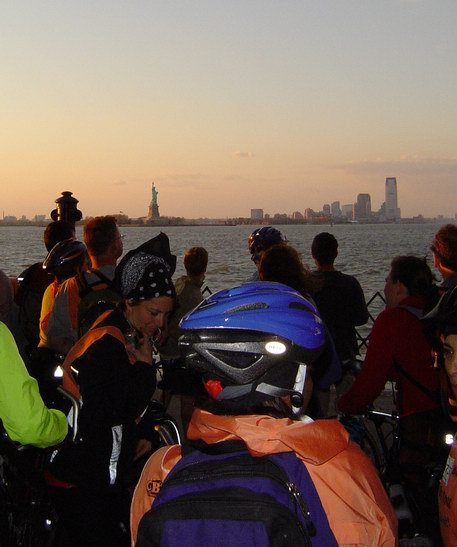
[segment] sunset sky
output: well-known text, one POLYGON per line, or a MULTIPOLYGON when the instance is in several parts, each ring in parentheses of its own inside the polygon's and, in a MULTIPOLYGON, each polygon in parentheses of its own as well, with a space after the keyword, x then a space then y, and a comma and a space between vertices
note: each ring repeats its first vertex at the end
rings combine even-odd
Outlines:
POLYGON ((62 190, 72 191, 85 215, 123 212, 132 217, 145 216, 151 196, 151 181, 156 183, 161 214, 188 218, 249 216, 251 208, 263 208, 265 213, 290 213, 310 207, 317 210, 333 200, 351 204, 360 192, 370 192, 374 211, 383 203, 385 177, 396 176, 402 216, 444 214, 452 217, 457 211, 456 189, 457 175, 457 1, 453 0, 98 0, 87 1, 15 0, 0 3, 0 148, 1 214, 32 217, 36 214, 49 214, 62 190))

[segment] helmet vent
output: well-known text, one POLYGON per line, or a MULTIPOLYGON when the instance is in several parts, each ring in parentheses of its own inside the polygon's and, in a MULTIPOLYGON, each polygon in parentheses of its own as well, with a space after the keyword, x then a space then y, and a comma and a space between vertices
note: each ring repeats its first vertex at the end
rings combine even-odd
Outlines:
POLYGON ((239 313, 241 312, 257 310, 262 309, 267 309, 269 308, 268 304, 264 303, 253 303, 251 304, 247 304, 238 306, 230 309, 225 311, 225 313, 230 314, 239 313))
POLYGON ((235 369, 245 369, 249 367, 255 363, 259 361, 262 356, 259 354, 238 352, 219 350, 210 350, 209 353, 227 365, 235 369))
POLYGON ((299 302, 296 301, 289 303, 288 307, 290 308, 288 309, 297 309, 305 311, 310 311, 310 306, 309 308, 306 304, 299 302))

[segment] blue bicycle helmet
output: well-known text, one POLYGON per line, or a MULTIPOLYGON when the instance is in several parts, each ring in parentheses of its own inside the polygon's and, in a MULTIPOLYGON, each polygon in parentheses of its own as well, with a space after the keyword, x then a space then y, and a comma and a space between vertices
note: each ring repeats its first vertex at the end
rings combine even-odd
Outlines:
POLYGON ((255 404, 273 398, 291 394, 294 406, 301 406, 302 399, 300 390, 294 390, 300 365, 312 364, 321 353, 326 341, 325 328, 315 307, 297 292, 286 285, 270 282, 252 282, 219 292, 209 297, 181 320, 180 327, 184 332, 179 341, 179 346, 189 365, 202 373, 204 382, 218 382, 217 389, 211 393, 216 399, 241 404, 255 404))
POLYGON ((260 253, 266 250, 276 244, 288 242, 287 241, 286 237, 277 229, 271 226, 264 226, 253 231, 248 239, 248 245, 252 260, 256 261, 256 259, 260 253))

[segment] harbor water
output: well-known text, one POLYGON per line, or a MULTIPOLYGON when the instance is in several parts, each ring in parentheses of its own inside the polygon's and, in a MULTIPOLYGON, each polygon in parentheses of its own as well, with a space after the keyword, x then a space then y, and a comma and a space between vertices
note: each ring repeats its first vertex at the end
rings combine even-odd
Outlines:
MULTIPOLYGON (((376 291, 382 291, 391 260, 394 256, 412 254, 418 256, 427 256, 432 267, 430 244, 440 224, 425 223, 421 224, 404 224, 366 225, 362 224, 328 225, 286 225, 278 227, 286 236, 290 243, 300 251, 304 262, 311 270, 314 266, 310 250, 313 237, 323 231, 331 232, 339 241, 339 255, 336 262, 336 267, 346 273, 355 275, 361 284, 368 300, 376 291)), ((209 261, 206 282, 212 292, 243 282, 251 276, 254 270, 247 246, 247 238, 255 226, 201 226, 137 227, 123 226, 119 229, 124 235, 124 251, 126 252, 163 231, 169 236, 171 249, 177 256, 176 277, 184 273, 183 258, 186 249, 193 246, 203 246, 209 251, 209 261)), ((43 227, 0 227, 0 246, 1 252, 0 269, 10 276, 16 276, 27 266, 44 258, 46 251, 43 245, 43 227)), ((80 239, 82 228, 77 227, 77 234, 80 239)))

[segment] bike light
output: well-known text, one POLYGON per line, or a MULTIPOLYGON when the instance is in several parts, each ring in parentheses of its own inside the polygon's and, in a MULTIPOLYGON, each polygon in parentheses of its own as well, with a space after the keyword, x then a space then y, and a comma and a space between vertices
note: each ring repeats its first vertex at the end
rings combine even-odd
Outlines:
POLYGON ((275 355, 280 355, 286 352, 286 346, 282 342, 276 341, 270 341, 265 344, 265 348, 267 352, 268 352, 275 355))
POLYGON ((59 378, 63 377, 63 369, 59 366, 57 366, 54 372, 54 376, 55 378, 59 378))
POLYGON ((451 445, 453 444, 454 436, 452 434, 448 433, 445 436, 445 444, 447 445, 451 445))

